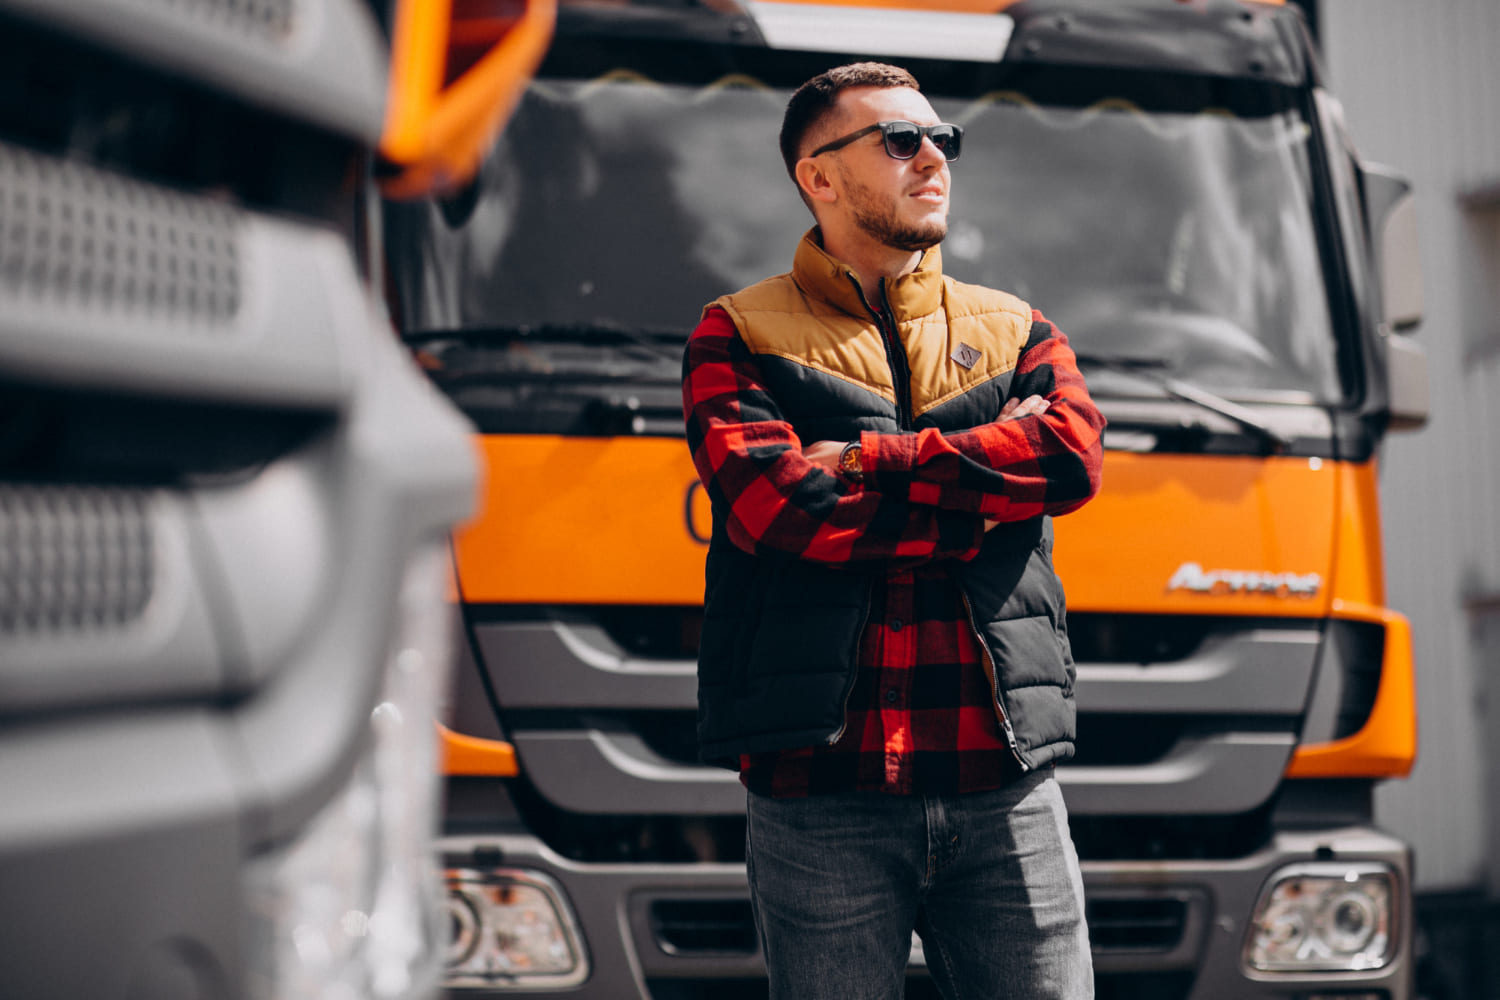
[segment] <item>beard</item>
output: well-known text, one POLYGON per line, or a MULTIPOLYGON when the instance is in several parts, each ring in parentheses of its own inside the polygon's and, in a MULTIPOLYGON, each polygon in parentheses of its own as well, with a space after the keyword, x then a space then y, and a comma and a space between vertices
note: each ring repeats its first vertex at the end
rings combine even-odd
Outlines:
POLYGON ((851 208, 854 220, 865 233, 881 244, 904 252, 922 252, 942 242, 947 232, 946 219, 918 224, 907 223, 900 220, 897 210, 898 206, 893 200, 885 203, 869 188, 845 175, 845 179, 851 199, 851 208))

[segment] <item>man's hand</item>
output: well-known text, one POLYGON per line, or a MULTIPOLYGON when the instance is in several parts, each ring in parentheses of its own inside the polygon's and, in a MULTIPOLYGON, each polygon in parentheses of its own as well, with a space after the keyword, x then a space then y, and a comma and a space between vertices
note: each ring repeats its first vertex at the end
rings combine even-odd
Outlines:
POLYGON ((811 462, 825 467, 831 471, 837 472, 839 459, 846 442, 830 441, 825 440, 806 445, 802 450, 805 457, 811 462))
POLYGON ((1002 422, 1032 415, 1040 415, 1048 409, 1050 404, 1046 399, 1038 395, 1032 395, 1023 400, 1014 398, 1010 399, 1003 405, 997 422, 1002 422))
MULTIPOLYGON (((839 461, 845 442, 823 440, 806 445, 801 449, 808 460, 833 472, 838 473, 839 461)), ((1011 398, 1003 405, 998 420, 1002 422, 1045 413, 1050 404, 1044 397, 1034 395, 1021 399, 1011 398)), ((984 531, 989 532, 1001 522, 985 519, 984 531)))

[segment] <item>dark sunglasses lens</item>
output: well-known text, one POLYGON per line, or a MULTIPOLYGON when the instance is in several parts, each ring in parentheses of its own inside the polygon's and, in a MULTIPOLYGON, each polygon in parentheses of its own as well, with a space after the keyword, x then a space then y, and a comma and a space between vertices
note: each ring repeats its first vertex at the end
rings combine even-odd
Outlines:
POLYGON ((961 150, 961 132, 952 125, 940 125, 933 129, 930 136, 934 144, 948 161, 957 160, 961 150))
POLYGON ((886 127, 884 131, 886 148, 890 156, 899 159, 908 159, 914 157, 921 145, 922 131, 912 123, 898 122, 886 127))

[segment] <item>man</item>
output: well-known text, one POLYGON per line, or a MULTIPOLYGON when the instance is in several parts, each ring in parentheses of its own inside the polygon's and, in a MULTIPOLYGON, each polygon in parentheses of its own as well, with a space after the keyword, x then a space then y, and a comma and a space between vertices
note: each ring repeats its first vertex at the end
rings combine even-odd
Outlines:
POLYGON ((1072 755, 1075 715, 1061 584, 1051 569, 1051 515, 1073 511, 1098 490, 1103 420, 1088 396, 1065 337, 1018 298, 943 277, 937 245, 946 234, 951 161, 961 152, 962 131, 940 121, 906 70, 862 62, 832 70, 801 86, 788 104, 780 140, 786 166, 818 223, 798 245, 792 271, 713 302, 687 344, 683 378, 688 441, 713 509, 699 669, 699 739, 704 759, 737 767, 748 790, 747 868, 774 997, 801 1000, 900 997, 914 927, 938 987, 949 998, 1079 998, 1094 993, 1079 871, 1052 765, 1072 755))

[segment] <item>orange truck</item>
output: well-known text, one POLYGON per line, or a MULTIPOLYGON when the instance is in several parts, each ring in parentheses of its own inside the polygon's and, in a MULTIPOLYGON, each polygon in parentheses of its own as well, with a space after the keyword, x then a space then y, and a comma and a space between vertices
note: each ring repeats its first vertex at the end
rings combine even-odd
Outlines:
MULTIPOLYGON (((1411 199, 1404 181, 1354 155, 1297 7, 1235 0, 823 5, 749 2, 562 4, 548 57, 473 183, 429 201, 387 205, 389 278, 402 333, 433 380, 475 424, 488 473, 483 513, 453 540, 465 628, 460 670, 443 724, 448 796, 443 852, 452 932, 446 982, 453 995, 733 1000, 765 993, 743 870, 744 793, 733 774, 699 764, 694 745, 695 667, 710 511, 681 439, 680 352, 704 302, 785 268, 807 218, 780 165, 774 139, 789 90, 829 65, 867 55, 910 67, 940 115, 967 128, 944 259, 949 274, 1020 294, 1067 331, 1108 424, 1102 495, 1056 524, 1055 563, 1067 589, 1080 718, 1077 758, 1059 770, 1083 867, 1099 997, 1192 1000, 1413 996, 1412 851, 1374 823, 1371 790, 1411 769, 1417 740, 1408 621, 1385 605, 1377 485, 1383 435, 1422 424, 1427 410, 1424 358, 1406 336, 1421 316, 1411 199)), ((934 995, 916 950, 907 995, 934 995)))

